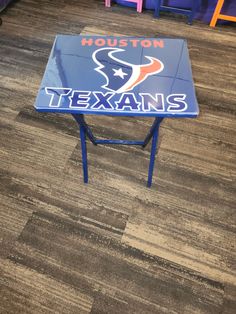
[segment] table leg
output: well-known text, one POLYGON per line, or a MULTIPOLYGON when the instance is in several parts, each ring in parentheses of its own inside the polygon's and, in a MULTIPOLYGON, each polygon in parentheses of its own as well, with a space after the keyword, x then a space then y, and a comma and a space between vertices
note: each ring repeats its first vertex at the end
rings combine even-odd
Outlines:
POLYGON ((79 126, 83 126, 86 134, 90 140, 94 145, 98 145, 96 143, 96 139, 93 134, 91 130, 85 121, 84 116, 81 114, 72 114, 72 115, 76 121, 79 125, 79 126))
POLYGON ((93 135, 90 129, 86 123, 84 119, 83 115, 77 115, 73 114, 73 116, 79 125, 80 127, 80 133, 81 145, 82 157, 83 169, 84 183, 88 183, 88 168, 87 155, 86 138, 86 134, 94 145, 107 143, 110 144, 119 144, 136 145, 140 145, 144 148, 152 138, 149 168, 148 172, 148 176, 147 187, 151 187, 156 154, 157 148, 159 129, 161 123, 164 118, 158 117, 154 120, 153 124, 148 133, 144 141, 130 141, 108 140, 97 140, 93 135))
POLYGON ((159 117, 155 118, 155 119, 147 135, 142 146, 144 148, 145 148, 153 136, 154 132, 157 127, 159 127, 160 124, 164 118, 159 117))
POLYGON ((80 125, 80 133, 81 145, 82 157, 83 169, 84 183, 88 183, 88 172, 87 155, 86 138, 86 131, 84 127, 85 126, 80 125))
POLYGON ((151 187, 152 183, 153 171, 154 169, 155 159, 157 148, 158 138, 159 132, 159 128, 160 124, 157 124, 156 127, 153 132, 152 142, 150 158, 149 168, 148 175, 147 187, 151 187))

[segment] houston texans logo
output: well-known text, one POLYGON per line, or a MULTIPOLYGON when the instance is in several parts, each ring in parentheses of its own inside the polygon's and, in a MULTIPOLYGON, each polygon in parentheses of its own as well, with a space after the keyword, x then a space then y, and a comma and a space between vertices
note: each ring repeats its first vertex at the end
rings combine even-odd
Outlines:
POLYGON ((98 66, 95 70, 102 74, 106 79, 106 84, 101 87, 106 89, 117 93, 121 93, 129 91, 142 82, 149 76, 159 73, 164 69, 163 63, 159 60, 153 57, 145 56, 150 62, 146 64, 142 65, 137 65, 126 62, 114 56, 115 53, 125 51, 125 50, 118 48, 109 48, 108 47, 99 49, 94 52, 92 57, 94 61, 98 66))

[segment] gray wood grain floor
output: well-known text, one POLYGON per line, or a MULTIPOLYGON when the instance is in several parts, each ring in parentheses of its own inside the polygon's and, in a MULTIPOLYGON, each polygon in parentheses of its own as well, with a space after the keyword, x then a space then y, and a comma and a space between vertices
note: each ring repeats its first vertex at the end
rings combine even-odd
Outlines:
MULTIPOLYGON (((236 160, 235 156, 236 134, 235 110, 236 82, 236 25, 218 26, 215 30, 197 21, 192 27, 185 25, 185 18, 165 13, 160 20, 153 19, 153 11, 145 11, 139 15, 134 9, 115 5, 107 9, 101 0, 80 1, 68 0, 21 0, 15 2, 2 14, 3 24, 0 28, 0 246, 0 313, 112 313, 117 314, 138 313, 210 313, 233 314, 236 310, 236 285, 235 252, 236 236, 235 196, 236 160), (149 146, 145 151, 135 147, 113 146, 95 147, 88 143, 90 181, 88 185, 83 185, 78 127, 68 115, 42 114, 35 112, 33 105, 54 37, 58 34, 116 34, 155 37, 161 36, 186 38, 188 42, 197 94, 201 111, 198 119, 166 119, 162 125, 160 137, 160 149, 157 159, 152 190, 145 187, 149 156, 149 146)), ((150 123, 147 119, 100 117, 89 116, 88 121, 99 137, 130 138, 143 138, 150 123)))

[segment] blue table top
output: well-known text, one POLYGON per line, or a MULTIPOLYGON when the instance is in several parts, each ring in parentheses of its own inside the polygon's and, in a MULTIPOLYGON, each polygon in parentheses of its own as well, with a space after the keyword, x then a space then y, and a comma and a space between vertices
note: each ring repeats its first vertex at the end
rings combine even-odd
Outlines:
POLYGON ((186 41, 181 39, 118 37, 94 36, 80 36, 58 35, 55 40, 35 104, 36 110, 44 112, 55 112, 79 114, 98 114, 164 117, 196 117, 199 112, 198 104, 196 98, 189 57, 186 41))

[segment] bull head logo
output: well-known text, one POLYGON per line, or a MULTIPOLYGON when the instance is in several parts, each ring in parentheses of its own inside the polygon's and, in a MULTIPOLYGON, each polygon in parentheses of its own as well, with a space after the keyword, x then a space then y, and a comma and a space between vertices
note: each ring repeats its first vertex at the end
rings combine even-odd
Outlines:
POLYGON ((136 86, 145 80, 148 76, 160 73, 164 68, 163 63, 159 60, 153 57, 145 56, 150 62, 146 64, 142 65, 135 65, 124 61, 114 56, 115 53, 125 51, 125 50, 118 48, 109 48, 107 47, 96 50, 93 54, 92 57, 94 61, 98 66, 95 70, 103 75, 106 79, 106 84, 101 87, 106 89, 117 93, 121 93, 126 92, 132 90, 136 86))

